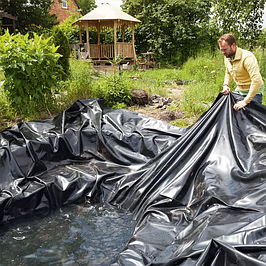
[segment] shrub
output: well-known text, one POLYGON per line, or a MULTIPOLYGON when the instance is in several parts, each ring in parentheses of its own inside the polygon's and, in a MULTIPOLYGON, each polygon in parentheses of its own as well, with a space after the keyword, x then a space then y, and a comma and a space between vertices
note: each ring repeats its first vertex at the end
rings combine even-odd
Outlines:
POLYGON ((60 28, 56 27, 55 27, 53 32, 51 40, 52 40, 55 46, 59 46, 58 47, 57 53, 61 54, 63 56, 59 58, 58 63, 62 66, 64 74, 63 77, 64 81, 65 80, 69 74, 70 66, 69 59, 71 51, 71 49, 67 38, 64 33, 60 28))
POLYGON ((61 66, 57 64, 58 58, 62 55, 56 53, 57 49, 54 44, 50 45, 50 39, 44 39, 36 34, 30 40, 28 34, 24 35, 19 34, 11 36, 7 30, 4 35, 0 36, 0 66, 4 72, 5 80, 4 85, 4 89, 13 106, 19 113, 28 115, 35 110, 45 106, 46 99, 52 96, 52 87, 57 81, 62 72, 61 66))
POLYGON ((107 102, 110 107, 114 108, 118 106, 118 104, 124 103, 125 105, 129 104, 131 99, 131 95, 132 83, 126 79, 121 75, 115 73, 107 77, 100 88, 101 90, 101 97, 105 98, 107 102))
MULTIPOLYGON (((73 26, 72 23, 76 21, 79 17, 79 16, 73 14, 67 18, 61 23, 56 27, 60 29, 61 29, 66 37, 67 37, 69 43, 73 44, 78 43, 79 43, 79 28, 77 25, 73 26)), ((83 31, 84 33, 84 30, 83 31)))

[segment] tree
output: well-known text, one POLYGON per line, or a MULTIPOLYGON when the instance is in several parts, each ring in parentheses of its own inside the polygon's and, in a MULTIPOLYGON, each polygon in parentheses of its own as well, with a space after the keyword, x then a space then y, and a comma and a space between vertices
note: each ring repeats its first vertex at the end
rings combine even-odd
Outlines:
POLYGON ((227 33, 232 32, 242 45, 247 46, 254 46, 259 35, 262 27, 264 6, 266 1, 264 0, 237 0, 233 1, 219 0, 212 0, 213 9, 212 24, 217 26, 215 27, 219 29, 221 33, 227 33))
POLYGON ((136 49, 138 53, 149 51, 154 51, 157 57, 173 62, 179 61, 183 62, 190 56, 196 53, 197 50, 202 47, 208 35, 206 28, 209 22, 211 6, 210 1, 203 1, 193 0, 189 1, 173 0, 140 0, 136 1, 132 0, 124 0, 123 3, 122 8, 128 13, 142 21, 141 25, 136 26, 136 31, 135 35, 136 43, 136 49))
POLYGON ((79 0, 77 1, 79 5, 79 6, 81 9, 83 15, 87 14, 88 13, 93 10, 93 9, 97 7, 96 2, 95 4, 95 0, 79 0))
POLYGON ((53 26, 58 24, 56 15, 50 15, 49 13, 52 1, 54 0, 8 0, 0 0, 0 10, 7 12, 12 15, 18 17, 17 25, 17 29, 23 34, 30 31, 36 32, 40 31, 44 29, 51 29, 53 26))

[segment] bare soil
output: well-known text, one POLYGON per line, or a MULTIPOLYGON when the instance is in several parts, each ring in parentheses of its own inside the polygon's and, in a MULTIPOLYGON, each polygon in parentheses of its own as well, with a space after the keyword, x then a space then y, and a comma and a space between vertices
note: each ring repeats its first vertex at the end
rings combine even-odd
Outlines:
POLYGON ((164 98, 168 97, 172 98, 174 106, 173 108, 169 108, 169 105, 162 108, 157 108, 159 107, 149 105, 143 106, 135 105, 128 108, 128 110, 146 115, 146 116, 150 117, 169 123, 174 121, 178 119, 182 119, 187 120, 185 124, 191 124, 197 119, 195 118, 186 119, 185 114, 183 111, 178 110, 178 103, 185 88, 185 87, 181 85, 177 85, 172 87, 166 88, 167 92, 167 94, 164 98))

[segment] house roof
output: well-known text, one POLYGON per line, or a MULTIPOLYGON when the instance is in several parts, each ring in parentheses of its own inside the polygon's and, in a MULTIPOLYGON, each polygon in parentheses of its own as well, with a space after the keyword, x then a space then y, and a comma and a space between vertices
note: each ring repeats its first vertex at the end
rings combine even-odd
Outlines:
POLYGON ((95 26, 99 23, 104 26, 113 26, 113 21, 117 20, 121 22, 118 24, 125 24, 130 27, 130 23, 132 24, 141 23, 141 21, 126 13, 121 10, 118 9, 113 6, 106 3, 107 4, 102 4, 73 23, 72 25, 87 25, 91 26, 95 26))

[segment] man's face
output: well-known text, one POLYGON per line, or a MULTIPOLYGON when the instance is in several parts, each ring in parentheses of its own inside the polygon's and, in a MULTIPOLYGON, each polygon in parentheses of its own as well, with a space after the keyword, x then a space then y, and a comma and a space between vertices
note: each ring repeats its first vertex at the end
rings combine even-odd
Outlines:
POLYGON ((233 57, 236 51, 236 44, 234 43, 230 46, 224 39, 220 44, 219 42, 219 46, 221 51, 224 56, 228 58, 229 57, 233 57))

